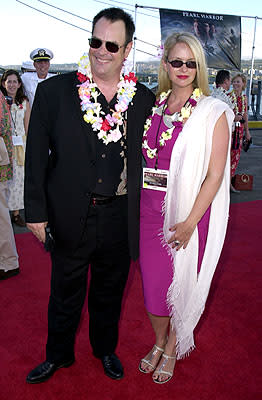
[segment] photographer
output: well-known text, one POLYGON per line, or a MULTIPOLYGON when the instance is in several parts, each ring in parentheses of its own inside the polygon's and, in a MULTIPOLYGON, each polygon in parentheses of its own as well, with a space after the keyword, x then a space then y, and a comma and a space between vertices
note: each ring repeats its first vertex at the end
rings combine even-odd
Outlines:
POLYGON ((0 280, 9 278, 19 273, 18 257, 9 212, 7 204, 7 183, 13 178, 12 159, 12 135, 10 117, 9 109, 3 94, 0 90, 0 167, 0 280))
POLYGON ((12 213, 12 222, 20 227, 25 227, 25 223, 19 211, 24 209, 24 169, 25 155, 26 137, 28 128, 30 113, 30 108, 28 99, 25 95, 23 86, 20 75, 17 71, 11 69, 6 71, 1 78, 1 90, 11 101, 10 109, 12 130, 13 152, 13 178, 8 187, 9 190, 8 195, 8 205, 9 209, 12 213))

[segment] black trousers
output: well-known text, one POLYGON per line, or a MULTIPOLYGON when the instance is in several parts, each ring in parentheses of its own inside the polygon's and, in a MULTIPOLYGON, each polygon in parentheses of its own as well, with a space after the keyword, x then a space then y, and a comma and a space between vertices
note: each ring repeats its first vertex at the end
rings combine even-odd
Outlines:
POLYGON ((74 253, 70 255, 60 249, 56 249, 51 253, 52 263, 51 290, 48 311, 48 338, 46 348, 47 360, 57 362, 74 357, 74 347, 75 337, 87 291, 87 273, 90 264, 91 276, 88 297, 89 323, 89 335, 94 354, 99 357, 114 352, 118 341, 118 324, 120 316, 122 298, 129 271, 130 261, 128 245, 127 220, 127 196, 119 196, 109 204, 90 206, 85 228, 80 245, 74 253))

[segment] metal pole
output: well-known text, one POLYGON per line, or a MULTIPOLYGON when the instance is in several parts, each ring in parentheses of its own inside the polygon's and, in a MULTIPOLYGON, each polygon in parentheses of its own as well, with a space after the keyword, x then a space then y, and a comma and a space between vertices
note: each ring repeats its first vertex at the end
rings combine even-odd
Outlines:
POLYGON ((133 52, 133 69, 135 72, 135 64, 136 48, 136 26, 137 14, 137 10, 138 6, 139 5, 135 4, 135 18, 134 22, 135 26, 134 41, 133 52))
POLYGON ((256 35, 256 26, 258 17, 256 15, 255 19, 254 32, 253 42, 252 51, 251 70, 250 78, 249 93, 249 101, 251 97, 252 80, 253 78, 253 74, 254 58, 255 43, 256 35))

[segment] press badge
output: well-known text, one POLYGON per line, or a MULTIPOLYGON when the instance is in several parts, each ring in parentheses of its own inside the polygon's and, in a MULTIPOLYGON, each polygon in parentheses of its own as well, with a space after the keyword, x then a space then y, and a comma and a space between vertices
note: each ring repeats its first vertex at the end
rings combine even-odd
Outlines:
POLYGON ((167 190, 168 176, 168 170, 157 169, 157 170, 153 168, 143 168, 143 188, 146 189, 165 191, 167 190))
POLYGON ((18 136, 14 135, 12 137, 12 141, 14 146, 23 145, 23 141, 22 136, 18 136))

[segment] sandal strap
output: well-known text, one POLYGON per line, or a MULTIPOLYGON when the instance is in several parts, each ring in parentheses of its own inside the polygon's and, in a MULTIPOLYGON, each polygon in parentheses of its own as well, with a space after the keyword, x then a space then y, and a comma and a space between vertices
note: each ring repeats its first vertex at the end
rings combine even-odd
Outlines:
MULTIPOLYGON (((149 358, 148 359, 146 358, 141 359, 140 364, 140 366, 142 362, 146 364, 150 367, 152 368, 152 372, 156 367, 156 365, 154 366, 151 361, 157 353, 157 352, 164 353, 164 349, 161 348, 155 344, 152 349, 152 352, 149 358)), ((159 359, 161 356, 160 354, 160 356, 159 359)))
POLYGON ((163 374, 167 375, 171 377, 173 376, 173 373, 169 372, 170 371, 166 371, 159 369, 161 370, 155 370, 155 373, 158 374, 163 374))
POLYGON ((154 347, 154 348, 163 353, 164 353, 164 349, 161 348, 155 344, 154 347))
POLYGON ((148 359, 144 358, 140 361, 145 363, 147 364, 151 367, 154 368, 154 367, 151 363, 151 361, 156 354, 157 352, 158 351, 163 353, 164 351, 165 350, 161 348, 156 345, 154 345, 152 350, 153 350, 150 357, 148 359))
POLYGON ((163 355, 162 353, 162 356, 164 359, 161 363, 159 367, 155 372, 155 373, 159 374, 163 374, 167 375, 171 377, 173 376, 173 371, 172 373, 168 371, 164 371, 163 369, 166 365, 169 359, 176 359, 176 356, 169 356, 164 353, 163 355))
POLYGON ((169 356, 164 353, 162 356, 163 357, 168 360, 169 359, 176 359, 176 356, 169 356))

